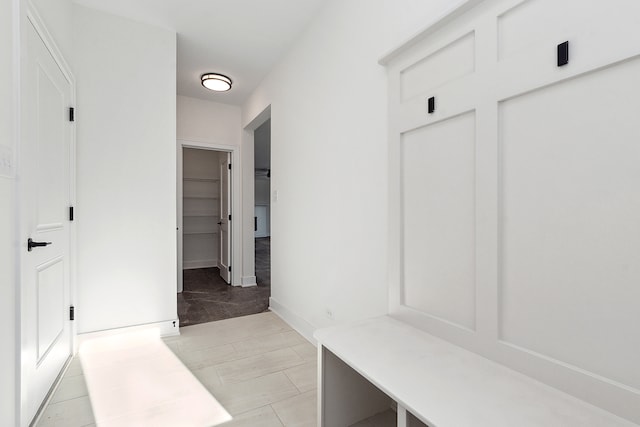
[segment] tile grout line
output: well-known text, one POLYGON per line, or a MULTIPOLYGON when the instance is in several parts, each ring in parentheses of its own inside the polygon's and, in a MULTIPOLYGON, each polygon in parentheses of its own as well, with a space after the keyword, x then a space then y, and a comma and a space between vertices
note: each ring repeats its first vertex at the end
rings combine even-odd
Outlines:
MULTIPOLYGON (((240 339, 237 341, 232 341, 227 344, 236 343, 253 339, 260 338, 277 334, 281 334, 287 332, 298 332, 284 324, 284 328, 276 332, 264 334, 251 335, 251 336, 240 339)), ((176 341, 193 339, 197 339, 199 337, 204 337, 210 334, 206 334, 202 335, 189 336, 181 335, 174 340, 176 341)), ((168 338, 174 338, 173 336, 168 338)), ((215 322, 210 322, 213 323, 215 322)))
MULTIPOLYGON (((302 392, 300 389, 291 378, 287 373, 286 370, 281 371, 294 386, 298 391, 298 395, 302 394, 302 392)), ((297 366, 302 366, 300 365, 299 365, 297 366)))
POLYGON ((264 408, 270 408, 271 410, 278 419, 280 423, 284 426, 284 424, 277 414, 271 403, 268 403, 268 404, 244 411, 235 415, 234 418, 236 417, 240 417, 255 411, 258 411, 264 408))
MULTIPOLYGON (((268 406, 270 406, 275 415, 282 425, 282 426, 286 427, 286 425, 285 423, 280 416, 273 406, 273 403, 272 403, 268 406)), ((278 402, 273 402, 276 403, 278 402)))
MULTIPOLYGON (((259 353, 254 355, 243 357, 229 361, 220 362, 213 365, 214 367, 230 363, 238 362, 246 360, 252 358, 267 355, 265 354, 273 353, 284 350, 291 349, 294 355, 304 362, 306 362, 306 360, 289 347, 281 347, 283 348, 278 348, 264 352, 265 353, 259 353)), ((298 365, 293 365, 296 366, 298 365)))
MULTIPOLYGON (((277 347, 261 352, 245 356, 224 360, 200 367, 190 366, 190 364, 183 362, 188 368, 195 370, 204 369, 210 367, 214 367, 224 364, 240 361, 254 357, 260 356, 285 349, 291 350, 303 363, 291 367, 299 366, 311 362, 294 349, 294 345, 284 347, 277 347)), ((236 342, 237 343, 226 344, 216 347, 212 347, 194 351, 204 351, 216 348, 220 348, 228 345, 232 346, 233 350, 237 353, 239 352, 235 345, 241 342, 250 341, 248 340, 236 342)), ((178 351, 184 353, 189 353, 179 349, 178 351)), ((306 344, 304 343, 295 344, 295 346, 306 344)), ((276 334, 270 334, 271 336, 276 334)))
POLYGON ((85 398, 88 398, 90 402, 90 398, 88 394, 84 394, 86 395, 79 396, 61 401, 55 402, 56 403, 51 403, 48 405, 47 405, 46 409, 53 406, 62 404, 66 404, 72 401, 85 398))
MULTIPOLYGON (((275 401, 269 404, 276 415, 283 425, 284 426, 286 427, 286 424, 279 415, 275 408, 272 406, 274 405, 285 401, 291 399, 301 396, 305 394, 313 392, 315 390, 309 390, 305 392, 300 392, 299 394, 275 401)), ((316 388, 316 392, 317 394, 317 390, 316 388)), ((295 388, 295 383, 294 386, 295 388)))
POLYGON ((283 373, 285 376, 292 384, 296 389, 298 389, 288 376, 284 371, 290 369, 306 364, 304 362, 299 364, 295 365, 279 370, 271 372, 266 373, 258 376, 245 379, 241 381, 233 382, 226 382, 222 381, 222 379, 219 375, 218 371, 214 365, 214 370, 215 370, 221 385, 225 386, 244 383, 245 382, 251 381, 262 378, 279 373, 283 373))
POLYGON ((83 378, 83 382, 85 383, 85 387, 86 391, 85 393, 78 396, 71 397, 56 401, 55 399, 57 394, 60 389, 56 390, 56 394, 55 392, 51 400, 48 405, 54 405, 65 402, 84 397, 88 397, 88 389, 86 385, 86 383, 83 378))

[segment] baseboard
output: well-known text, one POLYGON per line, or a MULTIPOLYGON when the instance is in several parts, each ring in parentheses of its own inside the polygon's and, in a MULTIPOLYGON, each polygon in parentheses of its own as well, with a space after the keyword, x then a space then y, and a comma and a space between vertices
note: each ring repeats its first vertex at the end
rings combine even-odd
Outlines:
POLYGON ((51 401, 70 365, 75 354, 71 355, 64 365, 62 369, 54 381, 51 387, 40 406, 34 417, 29 425, 32 426, 38 426, 45 410, 51 401))
POLYGON ((257 276, 246 276, 241 278, 241 286, 244 287, 250 287, 257 286, 256 277, 257 276))
POLYGON ((192 269, 207 268, 218 267, 217 262, 216 260, 194 260, 190 261, 183 261, 183 270, 192 269))
POLYGON ((271 297, 269 300, 270 305, 269 309, 273 312, 315 346, 317 346, 317 342, 313 336, 313 334, 316 328, 310 323, 301 317, 294 313, 271 297))
POLYGON ((85 341, 96 338, 143 330, 154 329, 158 330, 161 337, 175 336, 180 334, 179 329, 179 319, 177 319, 164 321, 118 328, 104 330, 79 334, 77 336, 77 340, 79 347, 85 341))

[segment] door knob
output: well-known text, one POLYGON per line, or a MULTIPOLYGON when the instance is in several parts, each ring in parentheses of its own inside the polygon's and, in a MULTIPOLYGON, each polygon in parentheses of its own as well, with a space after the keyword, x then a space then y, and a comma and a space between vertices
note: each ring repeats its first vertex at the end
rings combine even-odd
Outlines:
POLYGON ((224 223, 221 221, 216 224, 221 225, 224 223))
POLYGON ((28 251, 33 251, 31 250, 35 247, 43 247, 52 244, 51 242, 39 242, 33 241, 30 237, 28 240, 28 251))

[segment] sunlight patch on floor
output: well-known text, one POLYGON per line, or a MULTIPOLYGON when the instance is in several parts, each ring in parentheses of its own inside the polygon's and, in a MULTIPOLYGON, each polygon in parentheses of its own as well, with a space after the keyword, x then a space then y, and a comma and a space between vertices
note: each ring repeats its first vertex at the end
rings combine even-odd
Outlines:
POLYGON ((193 375, 164 343, 161 339, 157 330, 145 330, 91 339, 82 343, 79 353, 97 426, 102 427, 146 426, 169 427, 179 426, 190 427, 206 427, 219 425, 233 419, 225 409, 193 375))

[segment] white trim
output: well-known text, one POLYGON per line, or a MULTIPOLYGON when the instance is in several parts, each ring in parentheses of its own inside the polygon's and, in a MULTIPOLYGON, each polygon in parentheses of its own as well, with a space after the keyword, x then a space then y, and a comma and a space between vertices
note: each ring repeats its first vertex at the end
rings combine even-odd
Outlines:
POLYGON ((41 418, 56 392, 61 382, 69 368, 73 357, 72 355, 67 361, 63 367, 60 373, 55 380, 49 392, 46 396, 34 418, 31 424, 35 426, 39 425, 41 418))
POLYGON ((269 300, 270 304, 269 308, 273 312, 311 343, 315 346, 317 346, 317 342, 313 335, 316 329, 313 325, 301 317, 291 311, 272 297, 269 300))
POLYGON ((212 150, 215 151, 235 152, 239 149, 236 145, 208 142, 189 140, 178 139, 177 142, 184 148, 191 148, 212 150))
POLYGON ((78 343, 80 347, 85 341, 101 337, 117 335, 119 334, 154 329, 159 330, 161 337, 177 336, 180 335, 179 328, 179 318, 146 324, 137 325, 91 332, 87 333, 78 334, 78 343))
POLYGON ((13 147, 14 168, 12 177, 13 181, 14 227, 13 237, 16 254, 13 261, 14 277, 13 283, 14 303, 14 334, 13 338, 14 354, 14 373, 13 377, 14 385, 12 416, 14 424, 22 425, 23 399, 21 388, 22 368, 22 323, 21 266, 21 261, 17 243, 20 239, 21 228, 20 217, 21 201, 18 181, 16 177, 20 166, 20 152, 22 133, 22 101, 21 97, 22 89, 22 72, 23 18, 23 2, 19 0, 12 0, 12 7, 12 54, 13 68, 12 73, 13 87, 12 91, 14 111, 12 149, 13 147))
MULTIPOLYGON (((272 117, 270 103, 245 126, 243 126, 242 137, 242 150, 243 163, 242 178, 243 176, 242 189, 242 250, 243 255, 242 262, 242 274, 245 274, 243 281, 252 279, 255 283, 255 232, 254 227, 255 205, 255 178, 254 163, 255 157, 254 146, 254 131, 272 117)), ((272 230, 271 223, 268 229, 272 230)))
POLYGON ((269 104, 246 125, 244 126, 244 130, 253 132, 254 131, 268 120, 271 118, 271 104, 269 104))
POLYGON ((378 61, 379 64, 385 66, 417 43, 423 40, 426 36, 435 32, 448 24, 459 16, 483 1, 484 0, 462 0, 451 6, 433 19, 425 28, 416 33, 382 56, 378 61))
POLYGON ((244 287, 252 287, 257 286, 256 276, 243 276, 241 280, 241 286, 244 287))
POLYGON ((178 140, 176 147, 176 229, 176 234, 177 250, 176 254, 177 272, 177 293, 183 293, 183 271, 184 267, 183 256, 183 203, 183 147, 178 140))
MULTIPOLYGON (((241 175, 240 151, 238 146, 217 141, 212 141, 177 139, 177 148, 178 152, 177 159, 177 225, 176 236, 178 245, 177 258, 177 292, 182 292, 183 288, 182 276, 183 264, 183 244, 182 229, 183 225, 182 182, 183 177, 182 160, 182 149, 187 148, 192 148, 226 152, 231 153, 231 162, 232 166, 231 175, 232 182, 231 195, 231 214, 233 218, 242 218, 241 175)), ((230 264, 232 268, 230 284, 234 286, 241 286, 241 275, 238 270, 242 264, 242 247, 241 243, 242 221, 231 220, 231 245, 230 264)))
POLYGON ((28 19, 32 24, 46 47, 52 55, 54 60, 69 83, 73 85, 75 90, 75 78, 70 67, 64 58, 60 49, 59 49, 52 36, 46 27, 44 21, 40 16, 36 8, 31 1, 28 1, 27 16, 28 19))

